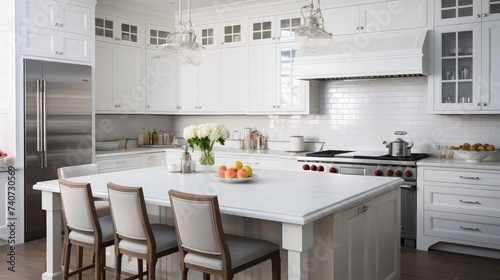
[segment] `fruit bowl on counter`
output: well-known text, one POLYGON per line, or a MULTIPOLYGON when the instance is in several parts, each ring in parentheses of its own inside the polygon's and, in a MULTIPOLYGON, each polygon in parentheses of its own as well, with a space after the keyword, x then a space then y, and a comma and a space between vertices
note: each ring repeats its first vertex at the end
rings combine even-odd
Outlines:
POLYGON ((495 146, 488 144, 474 143, 476 144, 470 145, 469 143, 465 143, 457 147, 451 147, 454 154, 454 158, 461 158, 468 162, 481 162, 490 156, 497 152, 495 146))
POLYGON ((497 150, 493 151, 478 151, 458 150, 454 150, 454 158, 462 158, 463 159, 468 162, 481 162, 491 155, 497 152, 497 150))

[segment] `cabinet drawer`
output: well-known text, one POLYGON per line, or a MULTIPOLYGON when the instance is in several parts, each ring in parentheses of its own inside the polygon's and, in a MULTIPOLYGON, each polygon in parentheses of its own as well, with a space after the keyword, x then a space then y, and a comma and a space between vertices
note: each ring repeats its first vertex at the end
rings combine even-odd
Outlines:
POLYGON ((487 173, 483 172, 479 172, 463 169, 456 169, 452 171, 444 169, 424 169, 424 181, 440 182, 447 183, 452 183, 474 185, 487 185, 496 186, 500 187, 500 173, 490 172, 487 173))
POLYGON ((425 211, 424 217, 425 229, 424 234, 429 236, 442 237, 448 239, 454 239, 478 243, 493 244, 500 245, 500 218, 483 217, 479 216, 430 211, 425 211))
POLYGON ((101 173, 106 172, 135 169, 137 168, 141 168, 141 155, 133 155, 135 156, 117 157, 113 157, 98 159, 95 162, 99 164, 99 168, 101 173))
POLYGON ((424 209, 476 215, 482 215, 496 217, 500 217, 500 191, 484 190, 461 188, 446 187, 438 186, 426 185, 424 192, 424 209))

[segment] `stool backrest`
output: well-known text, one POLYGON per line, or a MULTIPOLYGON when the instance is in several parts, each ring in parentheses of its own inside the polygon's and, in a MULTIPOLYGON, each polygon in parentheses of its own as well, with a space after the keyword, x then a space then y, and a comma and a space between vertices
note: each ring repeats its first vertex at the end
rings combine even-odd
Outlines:
POLYGON ((65 220, 68 227, 72 230, 87 232, 94 232, 99 225, 97 221, 98 220, 96 211, 93 205, 93 199, 91 191, 91 187, 89 183, 81 183, 71 182, 63 179, 59 179, 59 184, 65 220))
POLYGON ((108 193, 113 221, 117 235, 121 238, 139 241, 145 241, 152 238, 152 231, 147 214, 142 187, 131 187, 123 186, 112 183, 108 183, 108 193))
POLYGON ((169 193, 176 231, 178 236, 179 250, 183 257, 184 251, 190 254, 199 254, 201 257, 218 259, 221 263, 222 268, 230 262, 230 257, 223 230, 217 196, 209 196, 184 193, 170 189, 169 193))
POLYGON ((62 167, 58 169, 58 175, 59 179, 69 178, 74 177, 90 175, 98 174, 99 172, 99 168, 98 164, 92 163, 94 164, 89 164, 70 166, 62 167))

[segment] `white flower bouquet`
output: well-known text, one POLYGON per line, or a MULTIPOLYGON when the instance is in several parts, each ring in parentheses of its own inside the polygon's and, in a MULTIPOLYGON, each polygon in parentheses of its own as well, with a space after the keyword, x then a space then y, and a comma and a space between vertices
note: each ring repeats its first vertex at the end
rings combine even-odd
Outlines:
POLYGON ((214 123, 206 123, 204 124, 196 125, 192 125, 185 128, 183 132, 183 136, 187 141, 189 146, 193 151, 195 145, 199 147, 201 151, 200 164, 205 165, 214 165, 213 145, 217 142, 224 146, 226 140, 229 136, 229 132, 227 128, 220 124, 214 123))

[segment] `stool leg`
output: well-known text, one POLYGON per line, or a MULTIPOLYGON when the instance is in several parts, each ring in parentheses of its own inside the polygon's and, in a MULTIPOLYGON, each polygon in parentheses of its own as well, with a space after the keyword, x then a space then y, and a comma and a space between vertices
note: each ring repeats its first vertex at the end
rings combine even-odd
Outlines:
POLYGON ((69 279, 68 278, 70 263, 71 245, 72 247, 71 243, 67 242, 65 242, 65 248, 64 259, 65 257, 64 264, 63 279, 65 280, 69 279))
POLYGON ((117 253, 116 255, 115 268, 115 280, 120 280, 121 276, 121 271, 122 259, 122 255, 121 253, 117 253))
POLYGON ((142 275, 138 278, 141 280, 143 280, 143 275, 142 277, 143 269, 143 260, 141 259, 137 259, 138 267, 138 271, 139 275, 142 275))
MULTIPOLYGON (((76 246, 77 258, 77 269, 78 269, 82 268, 83 264, 83 247, 81 246, 76 246)), ((78 280, 82 280, 82 272, 79 272, 77 276, 77 278, 78 280)))

